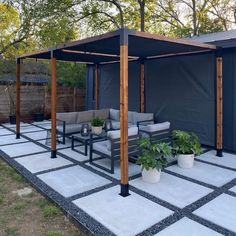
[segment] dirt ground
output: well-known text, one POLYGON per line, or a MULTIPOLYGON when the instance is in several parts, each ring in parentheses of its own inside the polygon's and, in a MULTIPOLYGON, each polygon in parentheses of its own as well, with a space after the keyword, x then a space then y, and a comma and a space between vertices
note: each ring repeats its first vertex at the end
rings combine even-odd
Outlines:
POLYGON ((26 181, 4 162, 0 158, 0 236, 82 236, 86 235, 82 232, 71 223, 68 220, 63 214, 61 210, 48 201, 35 190, 27 196, 23 197, 18 196, 14 191, 27 187, 32 188, 26 181))

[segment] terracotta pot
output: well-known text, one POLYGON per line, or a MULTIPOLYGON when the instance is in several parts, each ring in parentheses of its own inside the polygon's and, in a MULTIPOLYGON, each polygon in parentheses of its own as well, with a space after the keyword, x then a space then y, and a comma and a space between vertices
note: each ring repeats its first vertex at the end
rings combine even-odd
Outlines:
POLYGON ((188 169, 193 167, 194 163, 194 154, 179 154, 177 158, 178 158, 178 166, 182 168, 188 168, 188 169))

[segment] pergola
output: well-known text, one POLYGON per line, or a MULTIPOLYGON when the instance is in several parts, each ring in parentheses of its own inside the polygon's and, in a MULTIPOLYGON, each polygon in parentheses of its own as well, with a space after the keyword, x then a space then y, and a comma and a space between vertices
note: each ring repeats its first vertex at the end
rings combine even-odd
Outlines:
MULTIPOLYGON (((153 59, 176 56, 205 53, 216 50, 215 46, 183 39, 174 39, 162 36, 126 29, 119 29, 119 30, 101 35, 68 43, 33 53, 23 55, 17 58, 16 83, 17 88, 16 105, 16 139, 20 138, 20 71, 21 61, 27 58, 49 60, 51 61, 52 78, 51 83, 51 140, 51 158, 57 158, 56 134, 57 124, 56 118, 57 98, 57 85, 56 62, 59 61, 75 62, 95 65, 96 70, 95 74, 96 78, 96 109, 99 109, 99 82, 100 80, 99 65, 111 63, 120 63, 120 125, 121 137, 120 141, 121 149, 120 147, 121 190, 120 194, 123 196, 129 196, 128 169, 128 67, 129 61, 140 61, 140 111, 145 112, 145 72, 144 61, 153 59)), ((216 143, 217 155, 222 157, 222 58, 216 52, 216 58, 217 104, 217 122, 216 143)))

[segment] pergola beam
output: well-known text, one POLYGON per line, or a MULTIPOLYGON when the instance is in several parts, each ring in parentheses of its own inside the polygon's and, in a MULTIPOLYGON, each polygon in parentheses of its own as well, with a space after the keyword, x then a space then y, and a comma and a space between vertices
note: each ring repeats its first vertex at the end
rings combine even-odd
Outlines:
POLYGON ((120 143, 120 160, 121 178, 120 182, 121 186, 121 190, 120 195, 124 197, 128 196, 129 194, 128 172, 128 36, 125 32, 121 37, 120 42, 120 136, 121 134, 120 143))
POLYGON ((21 87, 20 83, 21 67, 21 61, 18 57, 17 59, 16 66, 16 139, 19 139, 20 137, 20 87, 21 87))
POLYGON ((223 151, 222 153, 223 147, 223 83, 222 78, 223 80, 222 65, 223 61, 222 57, 218 57, 216 58, 217 72, 217 84, 216 82, 217 90, 216 96, 217 98, 217 129, 216 134, 217 132, 216 139, 216 144, 217 156, 222 157, 223 155, 223 151))
POLYGON ((51 158, 56 158, 57 156, 57 123, 56 119, 57 101, 57 84, 56 65, 56 59, 53 54, 53 52, 52 51, 51 64, 51 71, 52 75, 51 82, 51 158))

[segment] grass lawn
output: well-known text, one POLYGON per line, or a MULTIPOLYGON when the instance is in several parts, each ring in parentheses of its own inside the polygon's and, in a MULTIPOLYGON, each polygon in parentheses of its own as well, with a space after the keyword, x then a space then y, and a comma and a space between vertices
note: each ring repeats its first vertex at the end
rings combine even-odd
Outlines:
POLYGON ((81 236, 86 235, 82 232, 71 223, 68 220, 63 214, 61 210, 48 201, 41 195, 33 189, 33 192, 27 196, 23 197, 18 196, 14 191, 20 189, 27 187, 31 188, 24 178, 17 174, 14 169, 13 169, 0 159, 0 235, 3 236, 81 236))

